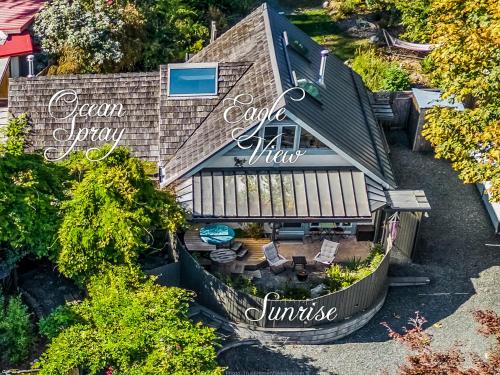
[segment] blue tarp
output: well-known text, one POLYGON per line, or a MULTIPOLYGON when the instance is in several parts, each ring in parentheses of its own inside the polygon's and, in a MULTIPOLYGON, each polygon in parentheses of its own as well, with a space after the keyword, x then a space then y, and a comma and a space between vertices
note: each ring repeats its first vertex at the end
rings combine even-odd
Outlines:
POLYGON ((230 242, 235 236, 235 231, 230 227, 226 225, 222 224, 213 224, 204 227, 200 229, 200 237, 204 242, 215 245, 221 245, 230 242))

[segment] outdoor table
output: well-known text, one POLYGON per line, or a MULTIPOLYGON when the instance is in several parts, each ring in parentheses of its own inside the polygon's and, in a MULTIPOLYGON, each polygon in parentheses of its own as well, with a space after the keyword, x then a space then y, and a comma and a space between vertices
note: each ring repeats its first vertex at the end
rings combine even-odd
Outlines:
POLYGON ((301 265, 304 269, 307 264, 307 261, 305 256, 292 256, 293 269, 295 270, 295 268, 297 265, 301 265))
POLYGON ((335 229, 335 225, 334 223, 330 223, 326 222, 328 223, 320 223, 321 235, 322 238, 331 238, 335 229))
POLYGON ((218 249, 210 252, 210 258, 214 263, 214 265, 220 270, 218 271, 229 273, 231 268, 232 263, 236 260, 237 254, 233 250, 227 249, 218 249))
POLYGON ((234 239, 235 235, 235 231, 230 227, 226 225, 222 224, 212 224, 201 228, 199 232, 201 240, 204 242, 215 245, 224 245, 230 242, 234 239))

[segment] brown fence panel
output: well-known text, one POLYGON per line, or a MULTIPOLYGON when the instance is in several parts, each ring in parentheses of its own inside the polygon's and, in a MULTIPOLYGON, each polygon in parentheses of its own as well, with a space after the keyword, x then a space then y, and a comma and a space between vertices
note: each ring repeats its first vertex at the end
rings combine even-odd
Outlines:
POLYGON ((370 275, 350 286, 342 290, 309 300, 267 300, 265 319, 253 321, 248 320, 245 313, 249 308, 248 317, 253 320, 257 320, 262 314, 265 300, 234 289, 226 285, 217 278, 206 271, 187 251, 183 246, 179 244, 180 252, 181 274, 181 285, 196 292, 198 302, 225 317, 234 321, 270 328, 300 328, 320 325, 329 323, 333 321, 342 321, 371 307, 387 289, 387 273, 389 264, 390 250, 385 256, 375 271, 370 275), (281 320, 268 320, 269 312, 287 317, 291 314, 295 317, 300 310, 311 308, 316 312, 321 306, 326 314, 330 309, 337 308, 337 317, 331 321, 326 320, 318 321, 304 321, 296 318, 291 321, 287 319, 281 320))

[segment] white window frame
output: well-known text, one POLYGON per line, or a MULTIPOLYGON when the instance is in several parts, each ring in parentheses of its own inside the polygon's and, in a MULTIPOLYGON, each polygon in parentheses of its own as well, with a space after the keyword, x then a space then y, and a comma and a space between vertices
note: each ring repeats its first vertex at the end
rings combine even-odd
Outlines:
POLYGON ((217 97, 218 91, 218 63, 175 63, 171 64, 168 64, 167 77, 167 96, 171 98, 179 98, 202 97, 217 97), (171 70, 184 69, 199 69, 201 68, 215 68, 215 89, 213 93, 204 93, 198 94, 194 93, 186 94, 170 94, 170 85, 171 84, 170 75, 171 70))
MULTIPOLYGON (((267 128, 274 127, 278 127, 278 134, 281 134, 278 139, 276 146, 277 147, 271 150, 275 151, 280 150, 284 150, 294 151, 298 150, 300 139, 300 128, 297 124, 291 123, 281 123, 277 124, 275 123, 264 126, 260 132, 260 137, 264 138, 265 130, 267 128), (294 143, 293 148, 287 148, 283 149, 281 148, 282 132, 283 127, 294 127, 294 143)), ((263 144, 262 147, 266 147, 263 144)))

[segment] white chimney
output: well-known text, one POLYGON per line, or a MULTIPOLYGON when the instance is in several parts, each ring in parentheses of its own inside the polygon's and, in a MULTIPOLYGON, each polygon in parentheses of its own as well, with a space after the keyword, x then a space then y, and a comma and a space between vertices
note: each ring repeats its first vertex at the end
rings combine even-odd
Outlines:
POLYGON ((211 21, 211 28, 210 43, 214 42, 216 38, 217 31, 216 26, 216 21, 211 21))
POLYGON ((329 54, 329 51, 327 50, 322 50, 321 53, 321 61, 319 74, 319 78, 318 82, 320 85, 324 85, 324 83, 326 64, 327 58, 329 54))
POLYGON ((34 55, 29 55, 27 56, 28 66, 28 78, 33 78, 34 76, 34 55))

